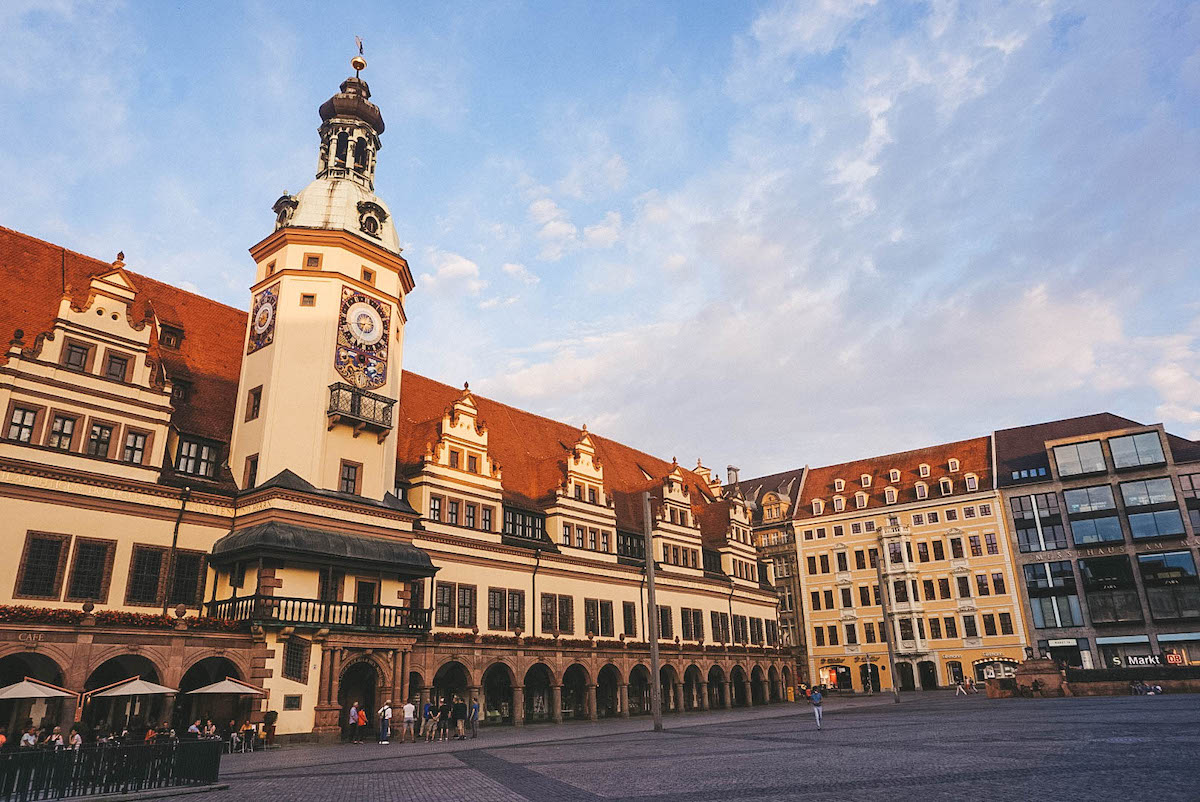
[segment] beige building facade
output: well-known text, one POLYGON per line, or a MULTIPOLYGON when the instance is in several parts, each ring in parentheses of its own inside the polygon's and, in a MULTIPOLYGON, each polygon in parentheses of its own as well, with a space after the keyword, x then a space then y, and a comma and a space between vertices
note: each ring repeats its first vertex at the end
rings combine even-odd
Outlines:
POLYGON ((129 719, 260 719, 274 710, 278 736, 337 738, 347 706, 457 694, 478 699, 487 722, 515 724, 646 712, 651 682, 660 682, 669 711, 780 701, 796 677, 779 645, 776 592, 769 567, 759 566, 747 500, 701 465, 689 470, 602 437, 403 370, 404 327, 414 283, 386 204, 375 193, 374 172, 385 124, 364 80, 354 76, 322 107, 317 177, 307 189, 275 202, 275 230, 251 248, 249 315, 130 271, 121 259, 103 262, 0 228, 0 279, 21 302, 5 305, 0 322, 13 336, 0 371, 0 504, 9 559, 0 569, 0 682, 28 675, 84 692, 136 674, 185 692, 229 675, 262 687, 265 698, 197 702, 187 695, 127 704, 0 706, 1 724, 32 718, 99 726, 129 719), (663 659, 659 678, 649 674, 646 615, 659 616, 663 659), (646 553, 658 562, 658 611, 645 608, 646 553), (642 494, 651 496, 651 521, 643 517, 642 494))

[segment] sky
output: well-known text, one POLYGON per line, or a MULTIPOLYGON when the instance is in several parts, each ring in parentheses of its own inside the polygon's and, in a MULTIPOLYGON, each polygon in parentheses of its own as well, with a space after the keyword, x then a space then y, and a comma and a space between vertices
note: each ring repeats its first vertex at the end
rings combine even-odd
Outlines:
POLYGON ((274 200, 314 179, 319 107, 348 74, 356 34, 365 39, 366 79, 386 121, 375 189, 387 201, 418 286, 406 301, 405 368, 609 436, 683 465, 740 466, 743 477, 876 455, 990 433, 996 429, 1106 410, 1200 438, 1200 4, 1179 2, 890 2, 879 0, 479 3, 140 3, 0 2, 0 138, 5 144, 0 223, 108 261, 121 249, 130 268, 246 309, 254 268, 247 249, 272 231, 274 200))

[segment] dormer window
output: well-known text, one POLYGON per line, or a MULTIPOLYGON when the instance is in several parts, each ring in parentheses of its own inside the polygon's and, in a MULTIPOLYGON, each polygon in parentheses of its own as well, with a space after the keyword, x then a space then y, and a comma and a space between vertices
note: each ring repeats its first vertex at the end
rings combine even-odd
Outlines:
POLYGON ((923 482, 918 482, 915 487, 917 499, 922 500, 926 499, 928 496, 928 486, 923 482))
POLYGON ((960 464, 959 460, 955 458, 951 458, 948 462, 948 468, 950 472, 957 472, 960 468, 960 464))
POLYGON ((898 483, 900 481, 901 475, 899 470, 894 468, 889 471, 889 480, 894 483, 898 483))
POLYGON ((185 381, 176 380, 173 384, 172 389, 172 401, 179 403, 183 403, 187 401, 190 396, 190 384, 185 381))
POLYGON ((891 487, 885 488, 885 502, 888 504, 894 504, 897 499, 897 493, 895 489, 891 487))
POLYGON ((818 515, 822 514, 823 510, 823 501, 819 499, 814 499, 812 502, 812 506, 813 514, 818 515))
POLYGON ((845 484, 844 480, 839 478, 840 479, 835 479, 834 486, 835 491, 842 492, 845 488, 845 484))
POLYGON ((859 492, 861 493, 856 493, 855 498, 856 507, 860 509, 865 508, 867 504, 867 494, 859 492))
POLYGON ((174 328, 163 326, 160 331, 159 340, 160 344, 167 348, 176 349, 180 348, 183 335, 182 331, 174 328))
POLYGON ((974 491, 978 489, 978 479, 974 474, 970 474, 965 477, 966 490, 970 491, 974 491))
POLYGON ((860 483, 863 488, 871 488, 872 478, 869 474, 864 474, 860 476, 860 483))
POLYGON ((210 477, 214 475, 217 457, 217 451, 213 446, 198 440, 188 439, 181 439, 179 447, 179 453, 177 463, 177 470, 182 473, 205 477, 210 477))
POLYGON ((845 507, 845 502, 844 498, 840 496, 836 496, 833 500, 833 504, 835 512, 842 512, 845 507))
POLYGON ((953 484, 951 480, 947 478, 940 479, 940 491, 943 496, 950 495, 953 491, 953 484))

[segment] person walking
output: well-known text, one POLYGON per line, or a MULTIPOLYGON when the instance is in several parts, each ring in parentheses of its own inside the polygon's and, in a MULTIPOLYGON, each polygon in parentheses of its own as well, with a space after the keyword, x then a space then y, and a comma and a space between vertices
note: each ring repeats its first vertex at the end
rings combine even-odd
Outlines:
POLYGON ((405 742, 406 737, 411 737, 412 742, 416 743, 416 735, 414 731, 416 707, 412 700, 408 700, 402 707, 402 721, 401 744, 405 742))
POLYGON ((813 709, 818 730, 822 730, 822 709, 823 697, 819 688, 814 688, 811 694, 810 699, 813 709))
POLYGON ((962 678, 959 678, 956 683, 956 687, 955 696, 962 695, 968 695, 962 678))
POLYGON ((390 737, 391 721, 393 713, 390 698, 384 704, 377 712, 379 723, 379 733, 378 742, 382 745, 386 745, 390 743, 390 737))
POLYGON ((349 711, 348 720, 350 739, 351 744, 359 744, 359 704, 356 700, 352 705, 349 711))
POLYGON ((471 738, 478 738, 479 728, 480 705, 478 699, 474 698, 470 706, 469 717, 471 734, 471 738))

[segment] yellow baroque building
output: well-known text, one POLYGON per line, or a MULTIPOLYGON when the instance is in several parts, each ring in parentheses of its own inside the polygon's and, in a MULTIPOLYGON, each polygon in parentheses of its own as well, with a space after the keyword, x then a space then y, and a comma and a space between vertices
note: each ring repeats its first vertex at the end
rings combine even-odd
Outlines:
POLYGON ((780 646, 772 571, 757 560, 747 500, 701 465, 689 470, 604 438, 402 370, 403 332, 414 282, 386 204, 375 194, 374 172, 385 124, 364 80, 352 76, 322 107, 317 178, 303 191, 274 203, 275 229, 252 249, 250 315, 128 270, 121 259, 105 263, 7 229, 0 229, 0 277, 6 292, 0 326, 11 337, 0 372, 0 506, 7 559, 0 563, 0 685, 29 676, 85 692, 137 674, 184 692, 231 675, 265 689, 263 699, 200 701, 188 695, 123 703, 0 704, 0 727, 26 720, 117 726, 129 717, 180 723, 196 716, 258 721, 274 710, 279 736, 336 738, 347 707, 454 693, 479 699, 488 723, 631 715, 647 711, 650 682, 659 681, 671 712, 782 700, 795 677, 780 646), (647 550, 656 561, 662 672, 650 677, 644 568, 647 550), (650 522, 644 520, 642 493, 651 494, 650 522))
POLYGON ((983 437, 901 453, 805 470, 798 490, 783 492, 773 477, 743 483, 752 504, 763 507, 762 529, 779 529, 783 511, 791 512, 789 543, 794 542, 799 580, 796 620, 803 625, 810 681, 847 691, 911 690, 953 686, 958 679, 1008 676, 1025 656, 1026 630, 999 494, 993 481, 991 438, 983 437), (895 652, 897 677, 889 676, 887 642, 890 637, 895 652))

